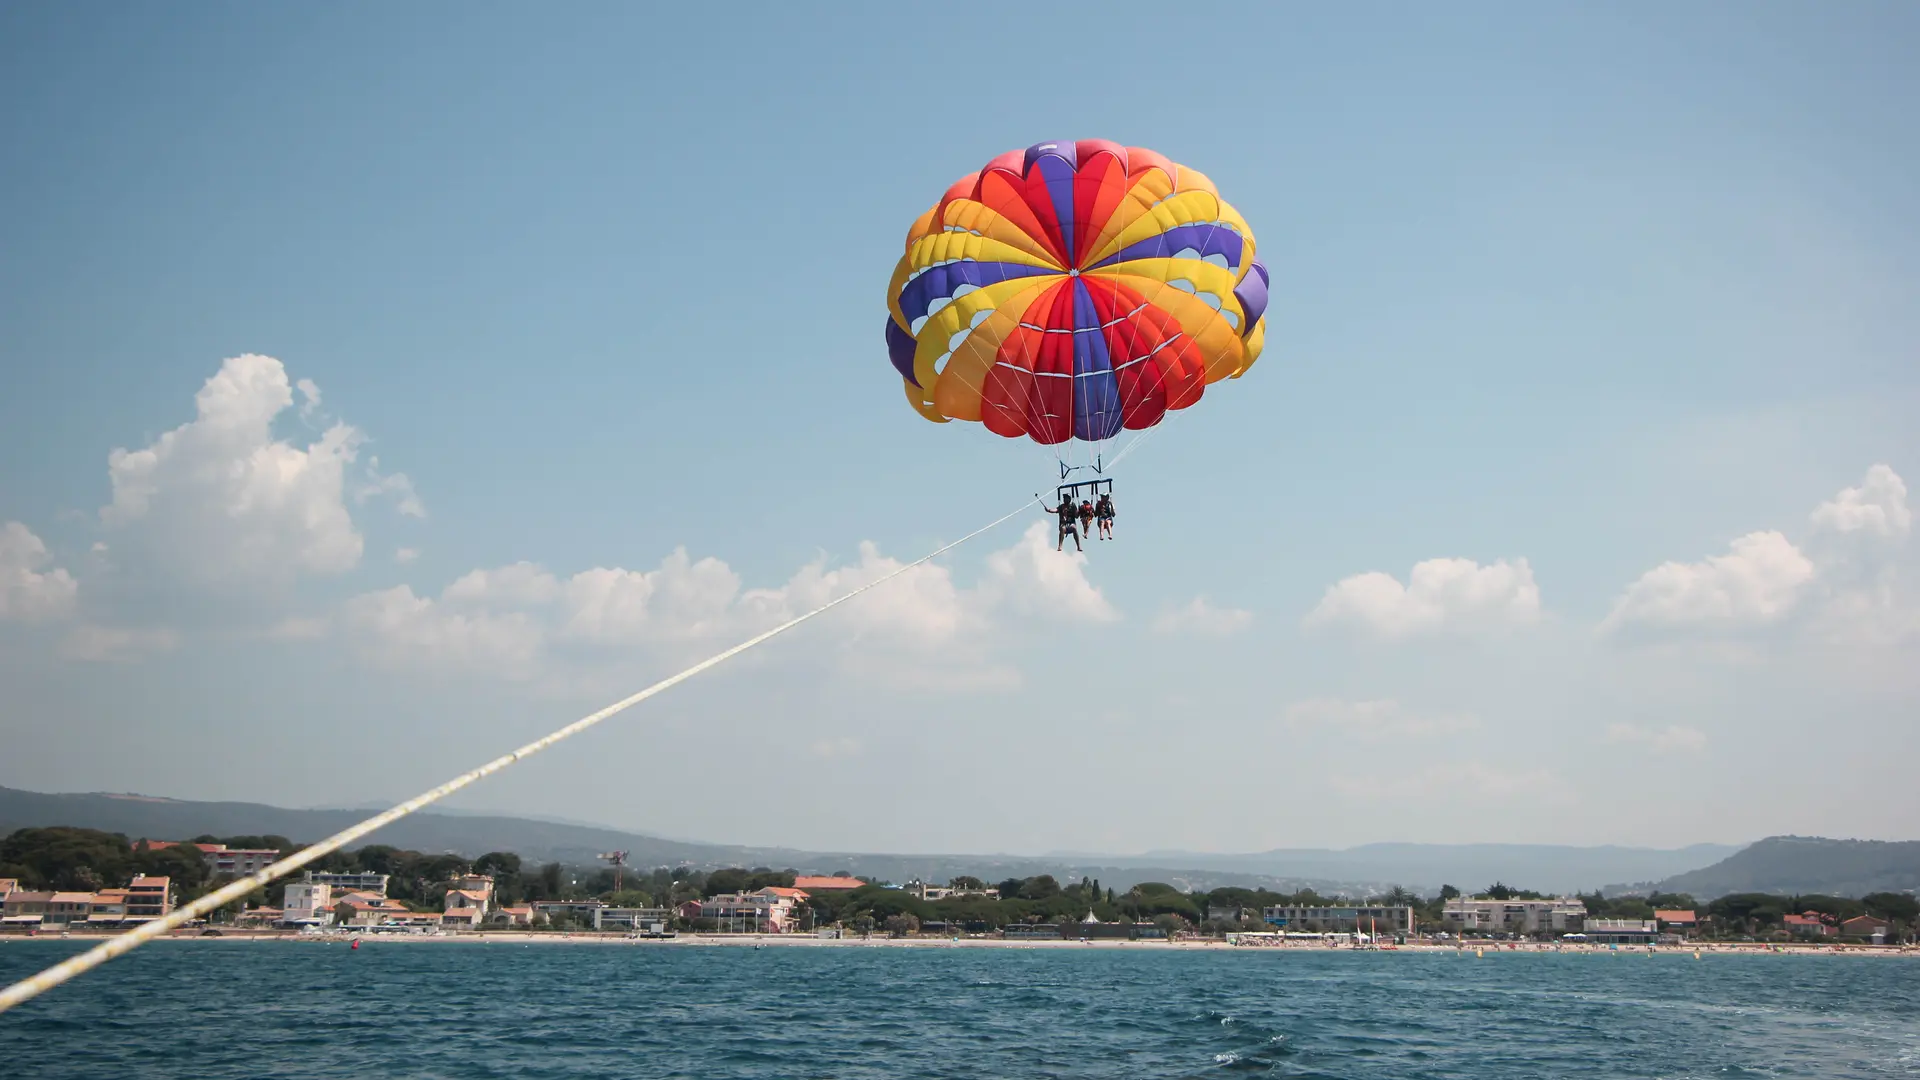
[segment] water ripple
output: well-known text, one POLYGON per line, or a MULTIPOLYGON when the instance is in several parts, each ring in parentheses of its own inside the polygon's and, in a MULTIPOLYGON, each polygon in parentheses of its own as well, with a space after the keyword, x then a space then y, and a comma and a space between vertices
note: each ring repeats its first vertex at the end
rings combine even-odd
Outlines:
MULTIPOLYGON (((1531 1080, 1538 1077, 1650 1078, 1792 1077, 1837 1080, 1920 1076, 1920 968, 1908 961, 1840 958, 1536 955, 1488 956, 1085 950, 624 948, 370 942, 357 951, 305 943, 265 944, 162 942, 0 1018, 0 1057, 9 1076, 94 1080, 109 1073, 187 1080, 488 1077, 570 1080, 737 1077, 746 1080, 901 1077, 1193 1078, 1250 1075, 1332 1080, 1531 1080)), ((72 942, 0 942, 0 981, 10 981, 78 950, 72 942)))

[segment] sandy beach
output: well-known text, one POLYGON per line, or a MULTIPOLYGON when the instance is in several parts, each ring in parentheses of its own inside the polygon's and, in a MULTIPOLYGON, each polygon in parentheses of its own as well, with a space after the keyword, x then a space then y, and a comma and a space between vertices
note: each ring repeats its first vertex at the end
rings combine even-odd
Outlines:
MULTIPOLYGON (((276 943, 314 945, 342 945, 357 940, 367 945, 491 944, 505 946, 557 945, 662 948, 845 948, 1087 950, 1240 952, 1245 951, 1354 952, 1474 955, 1477 959, 1500 954, 1672 955, 1759 955, 1920 957, 1920 946, 1730 943, 1608 947, 1604 945, 1525 942, 1414 943, 1403 945, 1357 946, 1306 941, 1234 943, 1212 938, 1166 940, 1012 940, 996 937, 818 937, 808 934, 683 934, 668 938, 647 938, 614 933, 507 930, 461 933, 308 933, 268 930, 233 930, 222 928, 217 936, 186 930, 156 940, 166 941, 204 941, 243 944, 276 943)), ((92 943, 110 939, 112 934, 71 933, 0 937, 0 946, 49 941, 92 943)))

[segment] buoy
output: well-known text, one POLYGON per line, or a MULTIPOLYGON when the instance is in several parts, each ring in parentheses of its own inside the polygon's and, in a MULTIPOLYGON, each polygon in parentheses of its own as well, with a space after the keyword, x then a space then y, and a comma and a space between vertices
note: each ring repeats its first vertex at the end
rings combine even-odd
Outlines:
POLYGON ((359 941, 356 939, 351 942, 351 950, 357 950, 359 946, 359 941))

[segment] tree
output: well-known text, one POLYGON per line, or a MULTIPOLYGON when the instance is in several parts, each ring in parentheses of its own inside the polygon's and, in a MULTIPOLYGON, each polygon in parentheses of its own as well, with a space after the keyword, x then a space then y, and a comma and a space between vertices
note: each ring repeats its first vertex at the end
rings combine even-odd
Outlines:
POLYGON ((1862 903, 1868 913, 1891 921, 1911 924, 1920 918, 1920 900, 1911 895, 1891 892, 1874 892, 1861 898, 1862 903))
POLYGON ((517 854, 496 851, 484 854, 473 863, 473 873, 480 874, 517 875, 521 873, 522 860, 517 854))
POLYGON ((920 920, 911 914, 904 913, 887 916, 883 924, 890 936, 897 938, 903 937, 920 929, 920 920))
POLYGON ((960 890, 984 891, 987 887, 985 882, 975 876, 961 875, 950 880, 948 884, 949 889, 960 890))
POLYGON ((1443 884, 1439 894, 1439 899, 1443 902, 1455 899, 1461 896, 1461 891, 1456 887, 1449 884, 1443 884))
POLYGON ((543 865, 538 876, 539 895, 534 898, 547 900, 560 899, 563 887, 563 868, 557 861, 543 865))

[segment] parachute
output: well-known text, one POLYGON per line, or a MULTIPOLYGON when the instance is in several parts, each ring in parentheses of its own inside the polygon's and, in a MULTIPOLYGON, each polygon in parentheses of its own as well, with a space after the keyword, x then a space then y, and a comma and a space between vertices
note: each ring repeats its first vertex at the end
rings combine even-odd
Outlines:
POLYGON ((1207 385, 1244 374, 1263 350, 1269 278, 1248 225, 1205 176, 1145 149, 1099 140, 1041 143, 1001 155, 955 184, 911 228, 888 290, 887 347, 911 406, 930 422, 976 421, 995 434, 1055 446, 1072 441, 1097 443, 1152 426, 1199 401, 1207 385))

